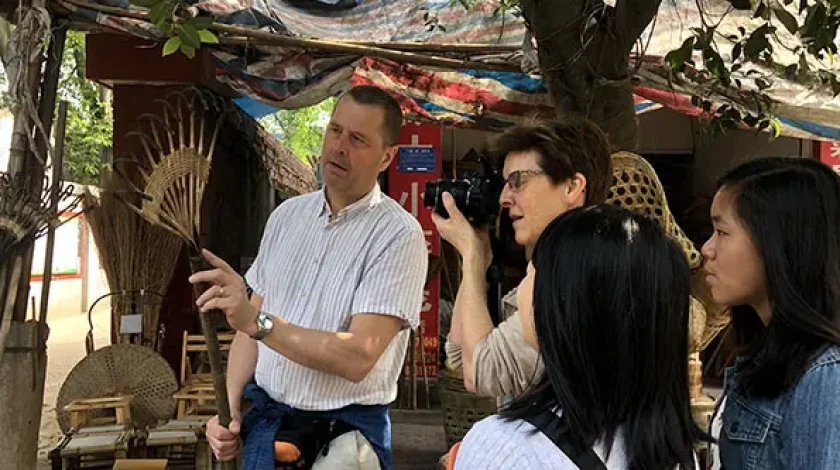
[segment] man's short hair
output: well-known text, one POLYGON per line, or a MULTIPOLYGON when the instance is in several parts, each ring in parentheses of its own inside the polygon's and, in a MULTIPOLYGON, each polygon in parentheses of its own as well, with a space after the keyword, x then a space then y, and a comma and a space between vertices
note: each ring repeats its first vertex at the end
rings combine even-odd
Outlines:
POLYGON ((395 98, 383 89, 376 86, 368 85, 360 85, 351 88, 341 95, 340 100, 347 96, 351 97, 356 104, 379 107, 383 112, 383 116, 382 133, 385 145, 388 147, 395 145, 400 136, 403 120, 403 114, 399 104, 395 98))
POLYGON ((534 151, 538 154, 538 164, 554 184, 558 184, 569 179, 576 173, 582 174, 586 179, 586 205, 601 203, 606 199, 612 182, 611 155, 608 139, 598 126, 586 118, 575 116, 570 116, 561 119, 518 125, 508 130, 496 139, 491 148, 492 153, 502 161, 511 153, 534 151))

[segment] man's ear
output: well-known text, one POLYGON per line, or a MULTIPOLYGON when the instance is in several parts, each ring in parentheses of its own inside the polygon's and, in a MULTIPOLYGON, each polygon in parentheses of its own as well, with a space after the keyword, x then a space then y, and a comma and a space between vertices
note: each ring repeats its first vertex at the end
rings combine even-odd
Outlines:
POLYGON ((388 147, 385 153, 381 164, 379 170, 381 172, 388 168, 391 164, 396 156, 398 150, 398 146, 394 145, 395 146, 388 147))

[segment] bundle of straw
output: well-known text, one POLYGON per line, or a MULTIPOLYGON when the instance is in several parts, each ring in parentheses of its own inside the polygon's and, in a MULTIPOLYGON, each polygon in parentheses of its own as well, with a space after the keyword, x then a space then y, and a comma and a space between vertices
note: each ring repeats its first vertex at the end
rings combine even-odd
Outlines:
MULTIPOLYGON (((83 198, 83 205, 88 213, 87 218, 109 286, 110 291, 137 291, 142 289, 164 295, 171 280, 175 266, 174 262, 183 246, 181 241, 166 230, 152 225, 124 204, 116 194, 126 191, 119 180, 110 173, 104 173, 102 190, 98 197, 86 191, 83 198)), ((142 312, 133 312, 131 296, 120 295, 112 297, 111 332, 112 342, 119 343, 119 327, 122 315, 141 313, 143 318, 142 335, 144 345, 155 344, 160 322, 161 297, 154 295, 143 298, 142 312)))

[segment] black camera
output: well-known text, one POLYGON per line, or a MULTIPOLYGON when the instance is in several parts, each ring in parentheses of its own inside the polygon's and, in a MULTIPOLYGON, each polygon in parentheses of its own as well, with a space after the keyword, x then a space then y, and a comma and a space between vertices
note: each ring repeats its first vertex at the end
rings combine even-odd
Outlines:
POLYGON ((449 216, 443 204, 442 196, 444 192, 449 192, 453 197, 457 207, 472 224, 481 225, 494 222, 499 214, 500 207, 499 200, 505 181, 494 171, 487 158, 483 156, 479 156, 483 171, 468 173, 462 179, 444 179, 426 183, 422 201, 426 207, 434 208, 435 212, 444 217, 449 216))

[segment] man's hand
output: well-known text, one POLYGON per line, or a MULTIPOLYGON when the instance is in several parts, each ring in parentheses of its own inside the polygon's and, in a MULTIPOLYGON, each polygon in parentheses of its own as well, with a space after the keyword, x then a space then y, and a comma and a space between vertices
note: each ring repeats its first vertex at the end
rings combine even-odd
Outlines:
POLYGON ((450 217, 444 218, 436 213, 432 213, 432 220, 442 237, 457 249, 463 259, 476 259, 484 269, 489 267, 492 258, 489 234, 485 230, 479 231, 473 227, 458 208, 450 193, 444 192, 441 199, 450 217))
POLYGON ((206 283, 212 285, 197 299, 196 303, 202 313, 215 309, 219 309, 224 312, 231 327, 252 337, 257 331, 256 319, 258 315, 258 309, 249 302, 245 284, 241 276, 224 261, 207 250, 202 250, 202 256, 216 269, 195 273, 189 278, 189 282, 193 284, 206 283))
POLYGON ((241 449, 241 443, 239 436, 241 425, 239 415, 233 415, 229 428, 224 428, 219 422, 218 414, 212 418, 207 422, 206 429, 206 438, 214 453, 217 459, 221 461, 230 461, 235 459, 238 455, 241 449))

